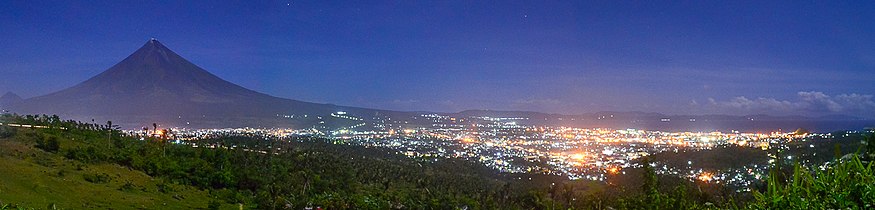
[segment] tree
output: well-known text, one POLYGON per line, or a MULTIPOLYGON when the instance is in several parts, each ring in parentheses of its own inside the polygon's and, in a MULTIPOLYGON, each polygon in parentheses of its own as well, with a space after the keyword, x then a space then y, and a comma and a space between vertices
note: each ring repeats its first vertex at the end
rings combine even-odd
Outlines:
POLYGON ((37 141, 37 143, 36 147, 44 150, 45 151, 54 153, 58 151, 60 147, 59 144, 60 144, 56 136, 50 135, 46 135, 37 141))
POLYGON ((865 149, 865 150, 862 154, 863 157, 861 159, 864 163, 868 163, 874 160, 875 160, 875 133, 873 133, 869 135, 864 137, 864 141, 863 142, 865 149))
POLYGON ((111 146, 112 142, 112 131, 113 133, 112 121, 107 121, 107 127, 109 132, 108 133, 108 146, 111 146))
POLYGON ((643 179, 642 190, 647 197, 648 203, 653 203, 657 199, 659 194, 658 189, 658 178, 653 167, 651 165, 650 159, 645 158, 642 162, 644 172, 643 175, 643 179))

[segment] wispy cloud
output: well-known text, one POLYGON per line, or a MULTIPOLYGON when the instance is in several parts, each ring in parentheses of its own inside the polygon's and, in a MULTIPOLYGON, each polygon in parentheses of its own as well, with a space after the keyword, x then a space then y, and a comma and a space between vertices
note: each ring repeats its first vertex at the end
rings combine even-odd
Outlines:
POLYGON ((535 111, 550 110, 555 110, 564 108, 562 101, 557 99, 519 99, 512 102, 508 108, 516 110, 535 111))
POLYGON ((723 113, 734 113, 755 114, 759 113, 774 114, 846 114, 871 116, 875 110, 875 101, 873 101, 873 95, 852 93, 850 94, 842 94, 831 96, 819 91, 799 91, 795 100, 781 100, 773 98, 761 97, 753 99, 742 96, 735 97, 725 101, 719 101, 709 97, 707 104, 701 104, 694 101, 689 104, 695 107, 702 106, 707 110, 723 113))
POLYGON ((529 99, 525 100, 522 99, 514 101, 514 104, 521 105, 554 105, 559 104, 562 102, 560 100, 554 99, 529 99))

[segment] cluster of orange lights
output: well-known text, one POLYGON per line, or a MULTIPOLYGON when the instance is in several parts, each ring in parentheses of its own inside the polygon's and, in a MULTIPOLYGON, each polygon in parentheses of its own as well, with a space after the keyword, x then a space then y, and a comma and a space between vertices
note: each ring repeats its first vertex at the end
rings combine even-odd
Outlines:
POLYGON ((569 156, 571 159, 578 160, 584 160, 586 157, 587 156, 581 153, 574 153, 576 154, 572 154, 569 156))
POLYGON ((479 141, 469 137, 466 137, 461 139, 461 141, 464 143, 479 143, 479 141))
POLYGON ((713 174, 712 174, 708 172, 703 172, 696 178, 699 180, 705 182, 709 182, 713 180, 713 174))
POLYGON ((613 167, 611 167, 607 169, 607 172, 611 174, 618 174, 620 172, 620 168, 615 166, 613 167))

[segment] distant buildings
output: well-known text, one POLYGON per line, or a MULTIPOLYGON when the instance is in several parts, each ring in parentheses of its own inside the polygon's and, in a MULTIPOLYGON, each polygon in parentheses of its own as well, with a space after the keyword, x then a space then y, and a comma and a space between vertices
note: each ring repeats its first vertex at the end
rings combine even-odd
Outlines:
MULTIPOLYGON (((488 167, 507 173, 536 173, 566 176, 572 179, 604 180, 607 174, 624 173, 623 168, 638 167, 635 160, 655 153, 691 149, 697 150, 729 145, 767 149, 772 145, 795 139, 804 138, 810 134, 782 133, 743 133, 735 131, 729 133, 715 132, 670 132, 629 129, 578 128, 566 127, 534 126, 522 125, 516 122, 527 118, 477 116, 458 118, 434 114, 418 116, 432 123, 431 126, 413 126, 392 118, 378 119, 376 124, 365 126, 364 122, 350 126, 327 130, 314 128, 298 129, 276 129, 239 128, 190 130, 186 129, 174 129, 176 138, 182 142, 227 135, 258 135, 273 138, 285 138, 299 136, 314 136, 335 139, 335 143, 340 143, 370 147, 390 148, 400 154, 414 158, 432 161, 445 158, 455 158, 478 162, 488 167)), ((670 168, 660 168, 659 172, 704 181, 718 181, 726 179, 729 175, 697 170, 680 171, 670 168)), ((335 112, 328 117, 356 121, 363 119, 343 112, 335 112)), ((662 122, 669 122, 670 118, 662 118, 662 122)))

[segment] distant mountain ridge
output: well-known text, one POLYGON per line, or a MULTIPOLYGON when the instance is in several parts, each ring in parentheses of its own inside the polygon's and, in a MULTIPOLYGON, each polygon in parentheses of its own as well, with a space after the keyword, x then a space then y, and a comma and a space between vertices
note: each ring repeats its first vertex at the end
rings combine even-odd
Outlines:
POLYGON ((864 118, 845 115, 827 115, 816 117, 810 117, 798 115, 782 116, 776 116, 763 114, 747 115, 723 115, 717 114, 695 115, 676 115, 653 112, 627 111, 606 111, 578 114, 559 114, 529 111, 511 111, 489 110, 466 110, 455 114, 461 115, 480 116, 511 117, 515 116, 542 117, 567 117, 590 118, 608 117, 615 116, 611 118, 636 119, 656 118, 695 119, 732 120, 748 120, 752 119, 757 120, 868 120, 864 118))
POLYGON ((553 114, 523 111, 468 110, 457 113, 448 114, 455 117, 484 116, 510 118, 515 118, 509 120, 528 125, 545 125, 590 128, 608 128, 619 129, 630 128, 667 131, 732 131, 730 130, 757 132, 790 131, 802 128, 817 132, 826 132, 851 129, 855 130, 875 126, 875 120, 843 115, 830 115, 818 117, 791 116, 749 115, 738 116, 734 115, 672 115, 649 112, 610 112, 606 111, 580 114, 553 114))

